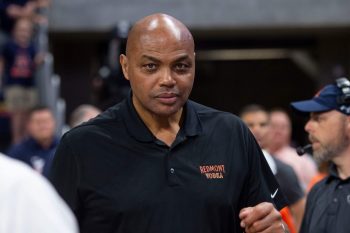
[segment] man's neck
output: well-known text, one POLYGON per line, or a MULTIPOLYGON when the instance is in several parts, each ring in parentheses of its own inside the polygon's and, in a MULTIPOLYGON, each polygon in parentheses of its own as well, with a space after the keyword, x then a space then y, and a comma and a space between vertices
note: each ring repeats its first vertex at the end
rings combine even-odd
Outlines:
POLYGON ((49 138, 47 139, 43 139, 39 141, 37 139, 37 143, 43 148, 46 149, 50 148, 51 144, 52 146, 53 138, 49 138))
POLYGON ((161 116, 142 111, 138 110, 136 106, 135 108, 138 113, 140 117, 147 127, 152 133, 156 138, 162 141, 169 146, 175 141, 177 133, 179 132, 182 119, 182 116, 183 108, 182 108, 176 113, 170 116, 161 116))
POLYGON ((169 146, 175 141, 176 137, 177 134, 180 129, 181 113, 182 111, 181 111, 174 116, 164 118, 160 117, 154 117, 150 119, 147 120, 149 121, 144 121, 146 125, 150 130, 154 136, 165 143, 169 146))
POLYGON ((283 147, 284 149, 284 146, 282 145, 269 145, 271 146, 266 146, 266 148, 265 148, 269 153, 273 155, 277 153, 276 152, 280 151, 283 147))

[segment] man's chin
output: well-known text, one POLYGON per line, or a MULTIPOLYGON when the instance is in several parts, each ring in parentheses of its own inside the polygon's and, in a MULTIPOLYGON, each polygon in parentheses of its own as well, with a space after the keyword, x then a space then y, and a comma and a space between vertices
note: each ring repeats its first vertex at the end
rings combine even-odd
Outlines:
POLYGON ((163 105, 156 110, 155 109, 155 114, 159 116, 167 117, 171 117, 171 116, 175 115, 182 110, 182 106, 178 105, 180 104, 177 104, 173 105, 163 105))
POLYGON ((313 157, 317 163, 319 163, 326 162, 330 160, 326 154, 325 156, 325 153, 319 150, 313 150, 313 157))

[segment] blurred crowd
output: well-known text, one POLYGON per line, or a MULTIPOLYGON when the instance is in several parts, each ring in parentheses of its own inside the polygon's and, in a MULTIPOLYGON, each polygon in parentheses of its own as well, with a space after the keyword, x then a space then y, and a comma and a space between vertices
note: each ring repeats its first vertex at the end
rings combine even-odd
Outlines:
MULTIPOLYGON (((50 165, 61 135, 57 130, 56 120, 53 109, 47 106, 41 105, 40 97, 37 86, 36 73, 43 62, 46 51, 42 51, 36 38, 38 28, 48 25, 47 10, 50 5, 50 0, 0 0, 0 152, 0 179, 0 219, 0 232, 27 232, 31 233, 48 232, 48 225, 51 232, 63 233, 78 232, 78 228, 75 218, 67 206, 47 180, 50 165)), ((101 110, 89 105, 81 105, 72 114, 72 118, 66 128, 74 127, 98 114, 101 110)))
MULTIPOLYGON (((38 67, 43 62, 44 51, 40 51, 35 40, 35 33, 37 28, 41 25, 49 23, 46 15, 41 13, 50 5, 49 0, 36 0, 32 1, 24 0, 2 0, 0 4, 0 85, 0 92, 1 114, 3 126, 9 123, 10 127, 3 127, 2 135, 10 135, 10 138, 2 136, 3 141, 10 140, 10 143, 18 143, 25 135, 25 123, 28 110, 39 104, 38 93, 35 83, 35 74, 38 67), (9 130, 6 133, 5 129, 9 130)), ((2 147, 7 146, 3 142, 2 147)))

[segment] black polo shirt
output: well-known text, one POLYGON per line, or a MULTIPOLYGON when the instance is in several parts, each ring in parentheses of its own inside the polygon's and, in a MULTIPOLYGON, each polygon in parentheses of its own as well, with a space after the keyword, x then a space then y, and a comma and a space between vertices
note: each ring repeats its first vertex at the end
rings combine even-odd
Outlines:
POLYGON ((300 233, 350 233, 350 177, 343 181, 338 175, 335 165, 332 165, 329 176, 318 183, 313 187, 308 196, 304 217, 300 233))
POLYGON ((52 183, 76 214, 82 233, 148 233, 212 233, 241 232, 238 215, 241 208, 255 205, 261 202, 275 202, 278 208, 284 207, 283 197, 262 153, 250 132, 240 120, 231 114, 219 111, 188 101, 184 107, 185 115, 183 124, 171 148, 154 137, 138 116, 129 97, 127 100, 111 108, 95 119, 70 131, 64 135, 54 158, 51 176, 52 183))
POLYGON ((278 182, 281 188, 281 190, 285 197, 288 206, 296 204, 299 201, 305 196, 303 190, 301 186, 298 178, 293 168, 289 165, 273 157, 272 157, 276 165, 277 171, 275 175, 276 179, 278 182))

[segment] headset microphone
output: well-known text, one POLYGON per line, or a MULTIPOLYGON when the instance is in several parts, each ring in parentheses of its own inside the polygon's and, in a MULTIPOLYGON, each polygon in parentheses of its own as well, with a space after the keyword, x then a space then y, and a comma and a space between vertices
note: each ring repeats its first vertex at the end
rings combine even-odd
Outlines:
POLYGON ((310 144, 308 144, 302 147, 298 147, 297 146, 296 151, 299 156, 301 156, 306 153, 306 151, 310 150, 312 147, 312 145, 310 144))

